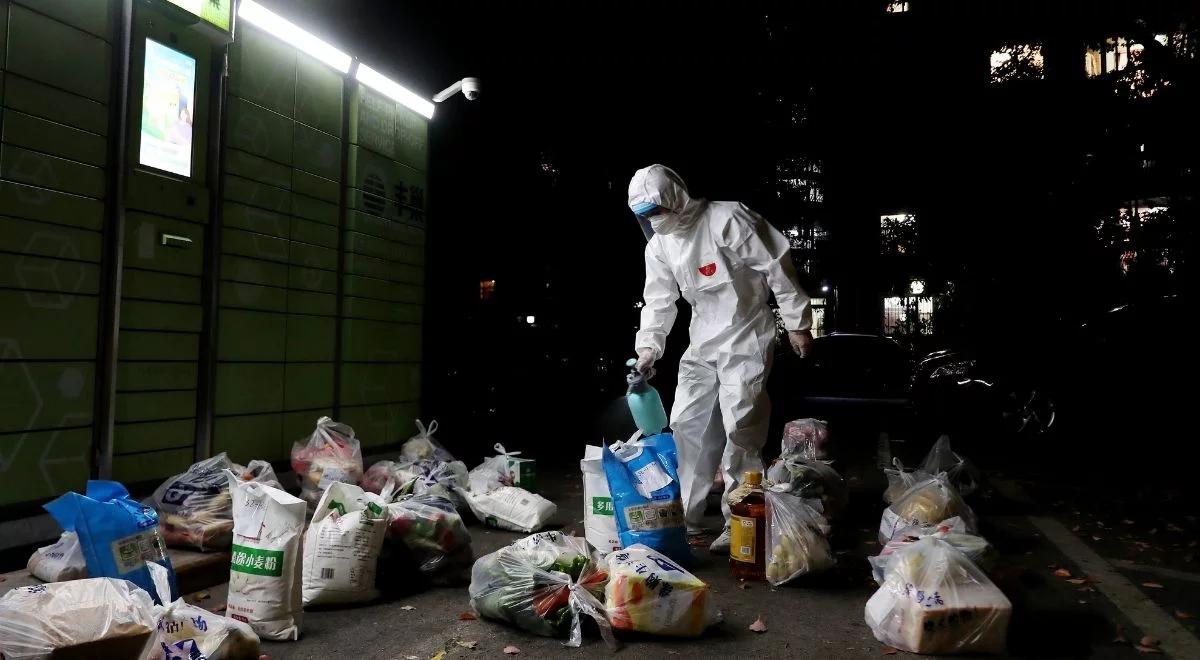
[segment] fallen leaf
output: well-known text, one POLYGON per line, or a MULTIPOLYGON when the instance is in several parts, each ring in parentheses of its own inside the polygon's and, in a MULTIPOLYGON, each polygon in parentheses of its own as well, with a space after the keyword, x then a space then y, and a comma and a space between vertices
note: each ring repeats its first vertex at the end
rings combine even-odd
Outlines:
POLYGON ((401 610, 407 611, 411 611, 417 609, 413 606, 409 605, 405 605, 400 607, 401 610))
POLYGON ((474 620, 478 619, 477 615, 470 611, 465 611, 459 614, 458 619, 463 621, 474 620))
POLYGON ((1112 641, 1114 643, 1128 643, 1123 625, 1117 623, 1115 635, 1112 641))
POLYGON ((472 650, 477 649, 478 641, 464 641, 456 640, 454 643, 460 647, 472 650))
POLYGON ((503 653, 509 655, 516 655, 521 653, 521 650, 517 647, 513 645, 510 645, 503 648, 503 653))
POLYGON ((420 660, 418 656, 408 655, 409 656, 405 656, 405 660, 420 660))
POLYGON ((1128 519, 1124 519, 1123 521, 1122 519, 1122 523, 1126 525, 1132 525, 1136 523, 1132 520, 1128 519))
POLYGON ((1080 604, 1087 604, 1088 602, 1088 601, 1080 599, 1078 602, 1080 604))
POLYGON ((1168 523, 1166 527, 1168 531, 1173 532, 1182 532, 1183 530, 1181 527, 1172 523, 1168 523))
POLYGON ((1147 647, 1157 648, 1161 645, 1161 641, 1155 637, 1149 636, 1145 636, 1139 641, 1139 645, 1147 647))
POLYGON ((882 654, 887 655, 894 655, 898 653, 898 649, 890 646, 885 646, 882 650, 882 654))
POLYGON ((1191 614, 1177 609, 1173 612, 1175 616, 1180 619, 1189 619, 1193 618, 1191 614))
POLYGON ((258 659, 259 660, 271 660, 270 656, 266 654, 261 654, 258 659))
POLYGON ((1142 585, 1144 587, 1156 589, 1161 589, 1165 587, 1161 584, 1156 582, 1143 582, 1142 585))
POLYGON ((738 589, 743 590, 748 590, 750 587, 748 583, 743 582, 738 585, 738 589))
POLYGON ((1067 582, 1078 585, 1086 584, 1089 580, 1085 577, 1081 578, 1076 578, 1068 579, 1067 582))
POLYGON ((1071 530, 1072 532, 1076 532, 1080 531, 1081 527, 1080 525, 1075 525, 1071 530))
POLYGON ((666 649, 666 653, 672 655, 678 655, 679 653, 678 651, 670 649, 666 649))
POLYGON ((1148 531, 1149 535, 1153 535, 1157 534, 1158 530, 1157 528, 1154 528, 1148 531))
POLYGON ((753 631, 757 633, 762 633, 768 630, 767 626, 760 615, 749 627, 749 630, 753 631))
POLYGON ((1149 647, 1141 645, 1135 645, 1135 649, 1140 653, 1155 654, 1161 654, 1164 652, 1160 649, 1155 647, 1149 647))
POLYGON ((1096 536, 1092 536, 1093 540, 1098 542, 1102 540, 1102 537, 1096 536))
POLYGON ((1071 573, 1066 569, 1060 568, 1053 571, 1053 575, 1057 577, 1064 578, 1071 578, 1071 573))
POLYGON ((206 591, 203 591, 195 594, 194 599, 197 602, 210 599, 211 597, 210 593, 206 591))
POLYGON ((447 654, 446 650, 443 650, 432 656, 431 656, 430 660, 444 660, 447 654))

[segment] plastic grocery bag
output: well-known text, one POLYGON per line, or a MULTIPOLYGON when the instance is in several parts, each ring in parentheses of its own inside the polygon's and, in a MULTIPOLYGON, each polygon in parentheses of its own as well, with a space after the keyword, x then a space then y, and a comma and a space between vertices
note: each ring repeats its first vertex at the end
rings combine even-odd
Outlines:
POLYGON ((148 647, 143 660, 257 660, 260 656, 260 639, 248 624, 216 614, 187 603, 182 598, 158 610, 155 637, 148 647))
POLYGON ((931 525, 955 516, 960 516, 967 532, 973 533, 977 530, 975 514, 950 483, 945 472, 917 483, 910 488, 887 508, 882 514, 879 532, 879 540, 881 544, 886 544, 898 529, 911 525, 931 525))
POLYGON ((827 461, 820 460, 802 453, 785 453, 768 468, 766 476, 768 486, 772 489, 804 499, 817 500, 821 502, 821 510, 826 519, 836 519, 848 504, 848 489, 843 478, 827 461))
POLYGON ((305 502, 279 489, 254 482, 245 482, 231 472, 227 472, 233 502, 234 536, 231 551, 230 579, 226 614, 231 618, 247 623, 262 638, 281 641, 298 639, 303 617, 301 597, 301 535, 304 528, 306 509, 305 502))
POLYGON ((434 494, 423 494, 410 496, 387 505, 388 525, 386 538, 390 541, 401 542, 410 550, 419 565, 419 570, 424 573, 437 572, 449 563, 445 558, 463 551, 470 553, 471 537, 461 518, 450 500, 434 494))
POLYGON ((379 594, 376 584, 376 567, 388 526, 386 503, 379 495, 366 492, 356 485, 334 482, 327 487, 317 507, 305 536, 303 551, 303 604, 307 606, 366 602, 377 598, 379 594))
POLYGON ((883 497, 885 503, 891 504, 915 484, 934 476, 920 471, 906 470, 898 457, 893 457, 894 468, 883 468, 888 485, 883 497))
POLYGON ((461 488, 456 491, 467 503, 472 512, 481 523, 501 529, 529 533, 544 527, 556 513, 557 507, 554 503, 541 496, 520 488, 504 486, 487 493, 475 493, 461 488))
POLYGON ((140 657, 155 627, 155 614, 150 595, 127 580, 108 578, 91 578, 41 585, 18 587, 0 597, 0 656, 9 660, 48 659, 55 650, 105 640, 109 644, 93 650, 95 657, 140 657))
POLYGON ((865 605, 865 620, 877 639, 887 645, 910 652, 923 654, 1000 653, 1004 651, 1008 625, 1011 614, 1011 603, 997 587, 963 554, 944 541, 926 537, 897 550, 886 563, 883 583, 865 605))
POLYGON ((946 472, 952 485, 965 497, 970 495, 977 490, 980 482, 981 476, 974 464, 957 453, 950 447, 950 439, 948 435, 941 435, 926 456, 919 469, 924 474, 935 475, 941 472, 946 472))
POLYGON ((828 425, 826 421, 810 418, 805 418, 788 422, 785 426, 781 444, 783 454, 800 454, 816 459, 824 459, 828 458, 829 441, 828 425))
POLYGON ((165 480, 146 502, 159 511, 159 530, 167 546, 190 547, 203 551, 228 548, 232 541, 231 495, 224 470, 231 470, 245 481, 255 481, 276 487, 281 487, 269 462, 256 460, 245 467, 235 464, 222 452, 213 457, 195 463, 185 472, 165 480))
POLYGON ((365 491, 381 494, 387 489, 392 493, 396 493, 409 486, 417 477, 421 476, 421 472, 415 464, 401 461, 381 460, 369 467, 364 474, 361 485, 365 491))
POLYGON ((675 445, 671 433, 663 433, 638 440, 636 434, 628 441, 605 446, 602 460, 614 506, 614 512, 621 545, 625 547, 641 544, 663 553, 677 562, 687 565, 691 563, 691 553, 687 544, 675 445))
POLYGON ((765 492, 767 524, 766 537, 767 554, 766 571, 767 581, 774 586, 783 585, 800 576, 832 568, 836 562, 827 539, 829 528, 820 512, 803 499, 784 491, 779 491, 773 487, 765 492))
POLYGON ((300 481, 302 498, 311 505, 316 505, 325 489, 330 483, 339 482, 357 484, 363 476, 363 467, 360 444, 351 426, 334 421, 328 417, 320 417, 314 431, 307 440, 295 442, 291 452, 291 466, 300 481))
POLYGON ((579 462, 583 478, 585 538, 602 557, 622 547, 616 524, 612 499, 603 465, 603 448, 599 446, 585 445, 585 457, 579 462))
POLYGON ((434 460, 425 460, 417 463, 416 467, 419 472, 419 476, 409 484, 410 488, 401 490, 399 494, 434 494, 451 500, 457 508, 465 506, 466 501, 459 491, 465 491, 469 482, 468 472, 465 464, 461 461, 442 462, 434 460))
POLYGON ((469 592, 473 609, 481 616, 507 622, 534 634, 551 637, 567 637, 566 646, 577 647, 583 642, 579 616, 586 615, 595 621, 607 644, 616 646, 601 601, 608 575, 582 539, 551 531, 536 534, 519 540, 479 559, 474 564, 469 592))
POLYGON ((965 524, 960 517, 953 517, 934 525, 910 525, 896 530, 891 538, 884 546, 879 555, 868 558, 876 582, 881 584, 888 559, 899 549, 923 538, 936 538, 944 541, 961 552, 977 566, 986 572, 994 561, 995 555, 993 548, 984 537, 967 532, 965 524))
POLYGON ((450 462, 456 460, 433 436, 439 426, 435 419, 427 428, 419 419, 414 422, 418 429, 418 433, 405 442, 401 448, 401 455, 402 459, 413 463, 424 460, 433 460, 441 462, 450 462))
POLYGON ((614 629, 673 636, 693 637, 699 635, 708 627, 721 621, 721 614, 716 606, 709 586, 662 554, 640 543, 607 555, 609 580, 605 590, 605 610, 614 629))
POLYGON ((56 582, 87 578, 87 564, 77 534, 73 531, 64 531, 56 543, 36 549, 27 562, 27 568, 32 575, 46 582, 56 582))
POLYGON ((131 499, 124 485, 113 481, 92 480, 87 483, 86 495, 67 493, 43 506, 64 529, 76 531, 87 565, 88 574, 94 577, 111 577, 129 580, 158 599, 153 580, 146 566, 147 562, 157 563, 166 569, 172 598, 179 596, 175 575, 163 541, 158 531, 158 515, 153 508, 142 505, 131 499))

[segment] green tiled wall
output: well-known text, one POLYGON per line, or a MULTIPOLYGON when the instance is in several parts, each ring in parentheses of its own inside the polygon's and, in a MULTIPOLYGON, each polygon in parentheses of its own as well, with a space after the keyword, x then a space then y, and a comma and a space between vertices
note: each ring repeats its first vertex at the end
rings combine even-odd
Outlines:
POLYGON ((92 440, 103 228, 112 40, 108 1, 42 0, 0 1, 0 308, 5 310, 0 327, 0 505, 44 498, 83 486, 89 474, 92 440))
POLYGON ((318 417, 333 413, 337 267, 343 78, 323 65, 251 27, 242 24, 231 50, 225 170, 218 324, 215 415, 213 451, 228 451, 234 460, 285 458, 293 442, 310 433, 318 417))

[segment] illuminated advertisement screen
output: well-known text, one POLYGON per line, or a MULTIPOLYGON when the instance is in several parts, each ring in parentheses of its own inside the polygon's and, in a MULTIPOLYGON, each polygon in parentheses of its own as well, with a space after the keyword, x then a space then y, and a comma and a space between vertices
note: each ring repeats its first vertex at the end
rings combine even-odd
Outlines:
POLYGON ((171 3, 200 18, 227 33, 230 29, 232 0, 167 0, 171 3))
POLYGON ((147 38, 146 42, 143 84, 140 152, 139 161, 141 165, 187 177, 191 177, 191 165, 193 146, 193 126, 196 68, 196 60, 190 56, 147 38))

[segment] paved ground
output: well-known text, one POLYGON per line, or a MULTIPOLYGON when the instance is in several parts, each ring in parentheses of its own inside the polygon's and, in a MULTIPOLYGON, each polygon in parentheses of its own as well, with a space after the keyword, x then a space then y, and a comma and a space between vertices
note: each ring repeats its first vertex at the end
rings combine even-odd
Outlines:
MULTIPOLYGON (((1122 592, 1117 577, 1101 584, 1094 582, 1102 567, 1081 558, 1077 547, 1069 557, 1035 520, 1048 521, 1082 545, 1081 527, 1062 511, 1034 502, 1019 483, 998 479, 995 488, 972 502, 982 520, 982 531, 1003 555, 992 576, 1015 604, 1009 644, 1011 657, 1078 657, 1119 658, 1143 657, 1130 643, 1113 640, 1121 636, 1136 643, 1144 633, 1134 620, 1149 624, 1147 631, 1163 639, 1173 658, 1194 657, 1194 626, 1181 609, 1158 607, 1144 595, 1141 576, 1123 569, 1118 574, 1133 576, 1122 592), (1071 578, 1054 576, 1059 567, 1071 572, 1071 578), (1046 514, 1050 517, 1031 519, 1031 514, 1046 514)), ((864 558, 879 548, 874 538, 882 505, 877 498, 883 486, 873 467, 851 472, 852 502, 849 518, 834 537, 840 566, 831 574, 800 586, 773 589, 762 583, 743 589, 729 576, 724 561, 700 555, 696 575, 711 583, 726 621, 697 640, 647 638, 626 639, 618 654, 625 657, 768 658, 803 656, 826 658, 876 658, 885 652, 863 622, 863 605, 874 589, 864 558), (760 614, 770 629, 765 633, 752 633, 747 627, 760 614)), ((465 586, 429 589, 362 607, 307 612, 301 641, 293 643, 266 643, 263 650, 274 658, 432 658, 445 651, 445 658, 501 657, 505 646, 519 646, 522 657, 608 657, 613 655, 593 632, 580 649, 564 649, 558 640, 536 637, 494 622, 458 618, 470 608, 465 586)), ((560 505, 555 527, 579 532, 582 500, 577 468, 542 469, 543 492, 560 505)), ((1156 574, 1155 580, 1182 602, 1195 597, 1195 574, 1180 571, 1173 577, 1156 574)), ((477 557, 521 536, 475 526, 471 528, 477 557)), ((220 608, 224 591, 213 588, 201 606, 220 608)))

